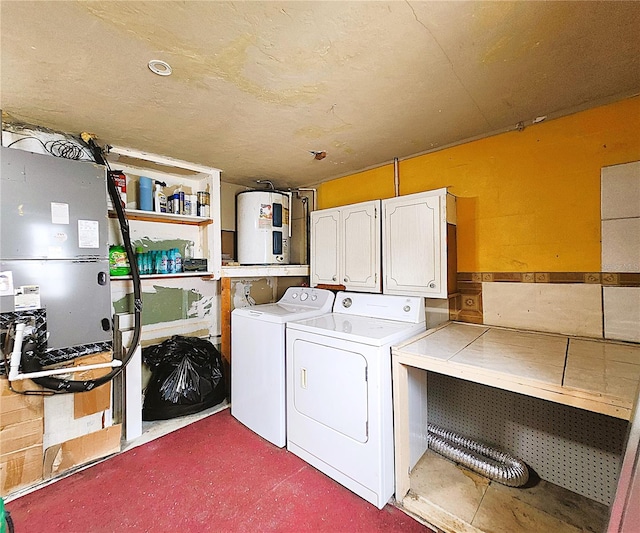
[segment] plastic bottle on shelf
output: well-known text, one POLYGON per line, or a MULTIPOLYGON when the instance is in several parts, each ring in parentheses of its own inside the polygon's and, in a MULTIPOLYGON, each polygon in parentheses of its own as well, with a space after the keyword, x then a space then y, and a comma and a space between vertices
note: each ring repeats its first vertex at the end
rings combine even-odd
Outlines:
POLYGON ((168 255, 166 250, 163 250, 158 254, 160 258, 160 270, 159 268, 158 274, 167 274, 168 272, 168 255))
POLYGON ((183 272, 183 267, 182 256, 178 248, 174 248, 174 257, 175 273, 179 273, 183 272))
POLYGON ((139 268, 139 272, 142 276, 149 273, 149 252, 145 252, 141 254, 140 255, 139 268))
POLYGON ((200 191, 197 193, 198 211, 198 216, 208 218, 210 215, 210 194, 205 191, 200 191))
POLYGON ((185 214, 184 208, 185 206, 185 194, 180 185, 175 191, 175 196, 174 213, 179 214, 185 214))
POLYGON ((154 258, 153 265, 154 265, 153 274, 161 274, 162 272, 162 256, 160 251, 154 251, 153 254, 153 260, 154 258))
POLYGON ((152 179, 144 176, 140 176, 139 181, 139 209, 146 211, 153 211, 153 200, 152 179))
POLYGON ((173 249, 171 249, 167 251, 167 272, 168 274, 172 274, 176 272, 175 269, 175 257, 173 249))
POLYGON ((167 197, 162 190, 162 187, 166 187, 166 183, 161 181, 155 180, 154 205, 154 210, 158 212, 167 213, 167 197))
POLYGON ((144 254, 143 249, 142 247, 136 247, 136 260, 139 274, 144 274, 145 272, 144 254))

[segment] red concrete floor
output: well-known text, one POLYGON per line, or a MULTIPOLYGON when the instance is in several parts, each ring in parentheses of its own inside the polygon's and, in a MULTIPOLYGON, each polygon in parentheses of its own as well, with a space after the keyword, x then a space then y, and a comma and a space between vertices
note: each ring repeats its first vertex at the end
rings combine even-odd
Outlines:
POLYGON ((38 533, 43 532, 77 533, 126 531, 235 532, 425 532, 430 530, 390 504, 379 510, 287 451, 277 448, 250 431, 234 419, 226 409, 154 441, 120 454, 80 472, 10 502, 6 505, 18 532, 38 533))

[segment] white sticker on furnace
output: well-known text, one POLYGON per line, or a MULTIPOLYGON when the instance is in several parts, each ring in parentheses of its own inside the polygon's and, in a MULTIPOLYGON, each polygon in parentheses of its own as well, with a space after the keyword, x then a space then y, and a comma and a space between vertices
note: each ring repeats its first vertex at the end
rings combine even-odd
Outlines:
POLYGON ((69 204, 61 203, 51 202, 51 222, 54 224, 69 224, 69 204))
POLYGON ((5 271, 0 273, 0 296, 10 296, 14 295, 14 291, 13 278, 12 271, 5 271))
POLYGON ((98 221, 88 220, 78 220, 78 248, 99 248, 99 225, 98 221))
POLYGON ((39 309, 41 307, 40 292, 40 287, 37 285, 24 285, 15 290, 14 306, 16 311, 35 309, 39 309))

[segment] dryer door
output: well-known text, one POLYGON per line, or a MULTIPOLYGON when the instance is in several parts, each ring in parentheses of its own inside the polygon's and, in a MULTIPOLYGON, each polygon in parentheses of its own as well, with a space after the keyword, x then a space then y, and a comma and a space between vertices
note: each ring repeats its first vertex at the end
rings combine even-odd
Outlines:
POLYGON ((368 441, 368 402, 367 361, 361 354, 354 352, 298 339, 293 355, 293 403, 295 410, 332 430, 361 443, 368 441))

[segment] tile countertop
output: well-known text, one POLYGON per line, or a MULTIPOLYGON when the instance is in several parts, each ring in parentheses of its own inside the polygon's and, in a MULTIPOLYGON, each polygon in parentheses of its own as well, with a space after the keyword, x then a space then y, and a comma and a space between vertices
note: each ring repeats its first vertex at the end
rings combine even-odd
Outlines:
POLYGON ((624 419, 629 420, 640 379, 640 344, 582 338, 488 326, 453 322, 449 322, 392 348, 393 359, 398 363, 463 379, 624 419))

